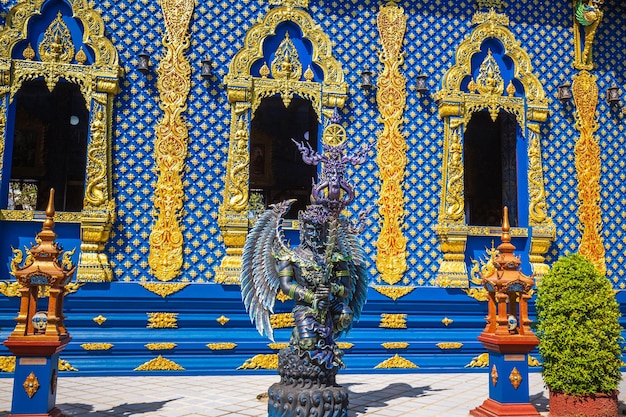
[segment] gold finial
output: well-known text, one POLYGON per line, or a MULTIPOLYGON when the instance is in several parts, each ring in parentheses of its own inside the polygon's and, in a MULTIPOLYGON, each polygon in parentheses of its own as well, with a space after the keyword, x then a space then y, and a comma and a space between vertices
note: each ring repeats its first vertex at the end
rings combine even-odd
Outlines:
POLYGON ((55 212, 54 203, 54 188, 51 188, 50 191, 49 201, 45 212, 46 214, 46 220, 44 221, 43 228, 45 230, 52 230, 54 227, 54 216, 55 212))
POLYGON ((504 205, 503 215, 502 232, 503 230, 502 238, 502 242, 505 243, 510 243, 511 239, 510 232, 510 225, 508 215, 508 207, 504 205))

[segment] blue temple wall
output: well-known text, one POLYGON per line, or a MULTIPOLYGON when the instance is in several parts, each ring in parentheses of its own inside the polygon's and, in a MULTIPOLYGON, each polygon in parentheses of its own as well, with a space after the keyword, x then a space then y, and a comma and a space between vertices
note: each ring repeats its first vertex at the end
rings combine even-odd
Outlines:
MULTIPOLYGON (((148 267, 149 238, 155 219, 153 196, 157 178, 154 159, 155 128, 162 115, 156 83, 156 65, 165 52, 162 42, 164 27, 160 5, 154 0, 93 2, 105 22, 107 36, 116 46, 125 74, 114 102, 113 135, 113 187, 118 213, 106 251, 112 264, 115 280, 111 283, 88 283, 66 298, 66 324, 74 340, 60 356, 76 369, 63 375, 137 374, 136 368, 160 354, 183 367, 185 371, 150 371, 156 373, 239 373, 275 371, 237 369, 255 355, 275 353, 250 323, 236 286, 214 284, 215 272, 226 252, 217 220, 224 189, 231 117, 224 81, 231 60, 243 46, 246 33, 271 8, 265 0, 198 1, 189 27, 191 43, 186 55, 192 67, 192 84, 185 116, 189 129, 188 155, 183 180, 185 199, 181 222, 185 239, 183 272, 172 282, 191 283, 185 289, 164 298, 141 287, 139 283, 156 282, 148 267), (176 328, 148 329, 148 313, 175 313, 176 328), (137 54, 143 50, 151 55, 151 71, 146 76, 137 70, 137 54), (200 76, 200 60, 210 56, 216 75, 207 81, 200 76), (145 347, 147 343, 176 342, 175 349, 154 352, 145 347), (112 343, 113 348, 103 351, 84 350, 82 343, 112 343), (237 343, 233 350, 210 350, 207 343, 237 343), (100 325, 92 320, 100 314, 108 319, 100 325), (224 325, 217 321, 222 315, 230 320, 224 325)), ((408 97, 403 128, 409 148, 404 189, 406 213, 402 233, 410 239, 407 248, 408 270, 400 284, 418 288, 395 301, 370 288, 362 319, 344 341, 354 345, 346 351, 347 372, 377 372, 391 369, 375 367, 397 354, 420 368, 394 368, 398 372, 486 371, 470 363, 486 350, 475 339, 483 328, 486 304, 467 295, 463 290, 438 288, 435 281, 442 254, 434 229, 440 208, 444 125, 431 94, 440 89, 442 77, 455 63, 455 50, 471 34, 475 1, 401 1, 408 19, 404 45, 408 97), (381 327, 384 314, 404 315, 406 328, 381 327), (421 96, 415 89, 415 76, 426 73, 429 92, 421 96), (386 349, 380 345, 386 342, 407 342, 407 349, 386 349), (437 343, 456 342, 463 346, 444 350, 437 343)), ((575 75, 571 2, 510 1, 505 9, 513 34, 530 56, 533 70, 543 85, 549 101, 549 119, 541 127, 543 167, 548 212, 556 226, 556 239, 547 256, 548 265, 564 254, 577 251, 581 238, 574 146, 580 134, 575 128, 574 103, 562 104, 556 99, 558 86, 575 75)), ((626 5, 609 0, 593 47, 600 94, 596 116, 600 127, 596 133, 601 148, 602 228, 608 277, 613 283, 621 306, 625 306, 626 270, 624 247, 626 193, 624 113, 609 106, 603 98, 607 88, 615 82, 625 92, 626 5)), ((379 2, 366 0, 338 1, 310 0, 308 11, 333 41, 334 55, 341 63, 348 86, 348 99, 341 115, 351 146, 374 144, 381 127, 375 92, 361 90, 359 74, 366 64, 378 74, 382 69, 377 53, 381 49, 376 24, 379 2)), ((42 223, 0 221, 0 281, 10 281, 11 247, 29 246, 42 223)), ((348 211, 351 215, 376 202, 381 188, 374 153, 369 161, 349 173, 358 197, 348 211)), ((383 283, 375 265, 377 240, 382 222, 373 210, 361 239, 369 259, 368 268, 374 285, 383 283)), ((0 341, 5 339, 13 328, 19 300, 0 295, 0 341)), ((66 250, 80 245, 78 225, 57 224, 56 230, 66 250)), ((524 273, 531 274, 528 262, 529 238, 516 238, 513 242, 522 257, 524 273)), ((479 258, 492 239, 474 239, 467 262, 479 258)), ((277 329, 276 342, 288 342, 289 329, 277 329)), ((278 303, 276 314, 291 311, 288 303, 278 303)), ((1 1, 1 10, 7 12, 16 1, 1 1)), ((9 353, 0 345, 0 357, 9 353)))

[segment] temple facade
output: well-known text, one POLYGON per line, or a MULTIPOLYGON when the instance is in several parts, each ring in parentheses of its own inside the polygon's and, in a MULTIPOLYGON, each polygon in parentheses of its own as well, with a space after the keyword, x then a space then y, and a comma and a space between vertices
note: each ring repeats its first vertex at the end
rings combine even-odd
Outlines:
MULTIPOLYGON (((368 161, 347 171, 356 198, 343 213, 359 228, 370 277, 367 304, 351 332, 340 340, 348 372, 407 371, 475 371, 488 366, 488 355, 476 338, 484 327, 487 295, 478 276, 490 272, 500 241, 503 207, 508 207, 511 238, 524 273, 539 281, 558 257, 577 251, 593 262, 613 283, 618 301, 625 305, 626 163, 626 3, 616 0, 503 1, 495 0, 387 0, 159 0, 5 0, 0 11, 0 340, 10 335, 19 306, 18 286, 12 273, 30 262, 29 248, 43 225, 50 187, 55 189, 55 230, 69 262, 77 267, 65 301, 65 324, 73 339, 61 355, 60 371, 81 375, 135 375, 144 372, 185 374, 275 372, 278 350, 287 344, 293 323, 290 297, 280 291, 271 320, 275 343, 258 335, 241 300, 239 278, 245 237, 261 211, 271 204, 296 199, 282 226, 293 246, 299 241, 297 212, 308 204, 316 168, 303 163, 294 140, 321 151, 321 144, 347 143, 347 149, 366 151, 368 161)), ((12 376, 16 360, 0 345, 0 376, 12 376)), ((531 353, 530 366, 539 369, 538 353, 531 353)))

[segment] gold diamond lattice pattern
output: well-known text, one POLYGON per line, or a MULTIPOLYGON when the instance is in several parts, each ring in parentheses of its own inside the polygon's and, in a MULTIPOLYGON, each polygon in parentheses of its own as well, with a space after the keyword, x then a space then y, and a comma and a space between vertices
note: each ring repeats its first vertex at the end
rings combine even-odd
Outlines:
MULTIPOLYGON (((221 203, 230 125, 230 109, 222 82, 232 58, 242 46, 247 31, 270 8, 266 1, 247 0, 197 1, 189 28, 191 44, 186 53, 192 67, 192 84, 185 117, 189 125, 189 143, 183 182, 186 196, 181 221, 184 238, 184 262, 179 281, 210 282, 225 252, 217 222, 217 211, 221 203), (207 57, 213 61, 215 77, 206 81, 200 77, 200 61, 207 57)), ((105 20, 108 35, 117 46, 126 74, 115 102, 113 182, 118 214, 108 249, 118 281, 152 281, 148 266, 149 236, 154 219, 152 196, 156 182, 153 145, 155 125, 162 116, 156 89, 156 67, 165 52, 161 9, 156 1, 114 2, 110 0, 94 4, 105 20), (137 54, 143 50, 151 55, 151 72, 144 76, 136 70, 137 54)), ((402 129, 409 148, 405 176, 403 234, 408 237, 407 268, 402 285, 433 286, 441 256, 434 230, 440 203, 443 125, 430 94, 440 88, 442 75, 454 64, 456 47, 471 34, 470 22, 475 10, 475 1, 401 2, 408 20, 403 50, 407 55, 401 70, 406 77, 408 97, 402 129), (415 90, 415 77, 420 73, 427 75, 429 92, 422 96, 415 90)), ((542 1, 529 7, 527 2, 509 2, 503 11, 510 17, 510 28, 529 55, 535 72, 540 78, 549 99, 550 118, 542 126, 542 151, 548 210, 556 225, 556 242, 547 255, 548 264, 564 253, 577 251, 581 236, 578 228, 576 178, 573 150, 579 133, 574 127, 574 104, 562 105, 556 98, 558 84, 572 80, 574 73, 570 4, 542 1)), ((605 7, 605 16, 593 49, 600 94, 598 109, 599 137, 602 152, 601 171, 603 228, 601 234, 606 246, 607 272, 617 288, 626 286, 623 240, 626 223, 621 214, 626 208, 624 124, 619 114, 607 106, 603 95, 615 81, 624 92, 624 44, 626 21, 623 6, 605 7)), ((377 53, 381 48, 375 23, 381 2, 371 0, 309 2, 308 11, 333 41, 334 54, 343 66, 349 97, 342 111, 342 125, 347 129, 348 145, 353 148, 368 144, 374 149, 380 125, 375 91, 361 90, 359 73, 367 64, 376 74, 382 70, 377 53)), ((380 183, 375 154, 372 150, 368 162, 348 172, 357 197, 347 213, 355 219, 360 211, 379 199, 380 183)), ((362 242, 369 257, 368 269, 375 283, 381 283, 375 263, 377 241, 381 223, 376 207, 368 216, 362 242)))

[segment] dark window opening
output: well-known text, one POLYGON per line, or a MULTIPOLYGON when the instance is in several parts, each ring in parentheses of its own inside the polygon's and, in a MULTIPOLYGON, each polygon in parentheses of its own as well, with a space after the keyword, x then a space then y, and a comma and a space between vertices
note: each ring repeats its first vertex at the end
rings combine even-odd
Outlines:
POLYGON ((292 138, 299 142, 306 141, 317 152, 318 125, 317 116, 310 101, 294 97, 287 109, 280 97, 271 97, 262 100, 251 123, 250 144, 250 188, 251 198, 262 196, 265 206, 289 199, 297 199, 290 211, 289 217, 296 218, 298 210, 304 209, 309 204, 312 187, 312 180, 317 178, 317 167, 305 164, 292 138))
POLYGON ((8 202, 8 209, 45 210, 48 201, 50 188, 55 188, 55 210, 60 211, 81 211, 83 205, 89 113, 86 107, 85 101, 77 85, 59 81, 51 93, 43 80, 25 82, 15 96, 15 118, 8 202))
POLYGON ((501 226, 504 205, 509 208, 509 219, 511 226, 517 226, 517 187, 516 142, 517 132, 515 116, 501 111, 494 123, 488 112, 484 111, 473 114, 465 132, 464 141, 465 187, 465 198, 466 218, 469 225, 492 226, 501 226))

